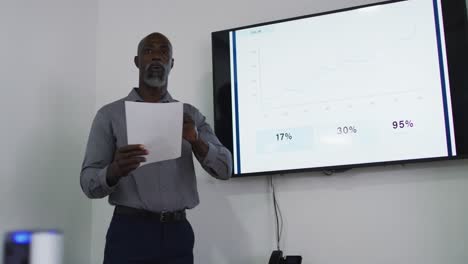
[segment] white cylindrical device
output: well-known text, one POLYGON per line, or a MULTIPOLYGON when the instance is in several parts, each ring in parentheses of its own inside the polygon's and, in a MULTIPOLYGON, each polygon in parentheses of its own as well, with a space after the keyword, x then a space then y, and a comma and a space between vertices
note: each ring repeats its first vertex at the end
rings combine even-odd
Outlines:
POLYGON ((43 231, 45 232, 39 232, 33 233, 31 238, 30 253, 30 264, 63 264, 63 253, 64 249, 63 242, 63 233, 58 232, 43 231))

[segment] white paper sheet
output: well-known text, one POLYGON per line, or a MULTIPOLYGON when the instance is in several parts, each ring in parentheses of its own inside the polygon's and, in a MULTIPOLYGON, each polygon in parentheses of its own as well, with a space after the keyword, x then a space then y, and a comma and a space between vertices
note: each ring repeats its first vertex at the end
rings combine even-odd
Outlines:
POLYGON ((141 164, 141 166, 155 162, 179 158, 181 156, 183 117, 183 104, 179 102, 167 103, 155 103, 133 102, 125 101, 127 133, 128 144, 143 144, 149 153, 146 157, 146 162, 141 164))

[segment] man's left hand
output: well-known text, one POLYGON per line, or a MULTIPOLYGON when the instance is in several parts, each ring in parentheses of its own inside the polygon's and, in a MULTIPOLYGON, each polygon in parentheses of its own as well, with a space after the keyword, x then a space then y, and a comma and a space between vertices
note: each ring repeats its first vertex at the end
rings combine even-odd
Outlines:
POLYGON ((192 144, 196 142, 198 139, 198 132, 194 122, 192 118, 188 114, 184 114, 183 123, 183 138, 192 144))
POLYGON ((184 114, 183 133, 183 138, 189 142, 192 146, 192 148, 194 152, 198 157, 205 158, 208 152, 209 148, 209 147, 203 140, 199 139, 199 137, 197 129, 195 123, 192 118, 188 114, 184 114))

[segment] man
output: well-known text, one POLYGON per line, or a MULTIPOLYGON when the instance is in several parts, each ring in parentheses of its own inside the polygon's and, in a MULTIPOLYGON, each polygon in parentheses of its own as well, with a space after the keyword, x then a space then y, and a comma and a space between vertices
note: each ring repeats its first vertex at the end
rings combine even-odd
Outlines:
POLYGON ((171 42, 161 33, 153 33, 142 39, 138 46, 138 55, 133 59, 139 71, 139 87, 131 90, 128 96, 103 107, 98 111, 93 122, 82 167, 80 181, 83 192, 90 198, 102 198, 109 195, 109 203, 115 205, 114 214, 107 233, 104 260, 104 264, 135 263, 181 264, 193 263, 194 234, 190 224, 185 218, 185 210, 194 208, 199 202, 192 156, 192 151, 204 169, 212 176, 219 179, 229 179, 232 171, 232 155, 219 141, 205 121, 205 117, 193 106, 184 103, 184 112, 182 156, 176 159, 153 163, 138 167, 148 153, 143 145, 127 145, 124 101, 130 101, 160 103, 175 102, 167 90, 169 73, 174 65, 171 42))

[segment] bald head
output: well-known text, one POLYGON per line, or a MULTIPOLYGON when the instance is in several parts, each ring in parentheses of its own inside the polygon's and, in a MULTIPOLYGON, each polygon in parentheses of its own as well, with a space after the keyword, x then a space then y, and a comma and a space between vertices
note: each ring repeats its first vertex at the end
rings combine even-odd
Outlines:
POLYGON ((146 43, 151 42, 156 40, 159 42, 166 42, 170 47, 172 51, 172 45, 167 37, 161 33, 157 32, 153 32, 145 37, 139 42, 138 47, 137 53, 139 57, 141 54, 141 52, 146 43))

